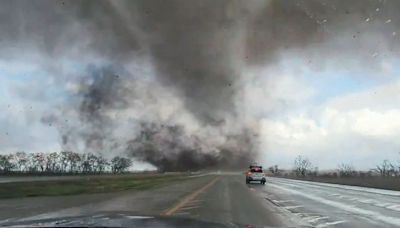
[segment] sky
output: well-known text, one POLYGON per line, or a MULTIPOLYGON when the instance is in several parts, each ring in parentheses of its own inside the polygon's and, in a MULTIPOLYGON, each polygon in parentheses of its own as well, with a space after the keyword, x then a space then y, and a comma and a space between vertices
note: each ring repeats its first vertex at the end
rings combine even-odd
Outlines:
MULTIPOLYGON (((360 169, 369 169, 385 158, 396 162, 400 158, 400 87, 399 70, 395 60, 382 60, 381 68, 364 77, 354 77, 351 72, 345 72, 338 69, 325 69, 317 73, 294 58, 292 63, 283 63, 275 69, 259 69, 249 73, 257 80, 249 81, 248 90, 244 89, 246 98, 254 103, 249 103, 247 109, 260 116, 262 151, 259 159, 265 164, 270 165, 277 164, 282 167, 290 168, 296 156, 301 155, 309 158, 313 164, 321 169, 331 169, 342 163, 351 164, 360 169), (257 90, 252 84, 258 84, 257 90)), ((38 152, 48 152, 61 150, 59 133, 55 127, 41 122, 42 115, 54 108, 54 104, 62 104, 64 99, 69 99, 63 93, 64 87, 59 87, 34 63, 14 61, 0 61, 0 88, 1 94, 0 105, 1 109, 0 122, 2 133, 0 137, 0 149, 3 154, 17 151, 38 152), (40 84, 44 91, 32 91, 28 88, 34 84, 40 84), (36 93, 45 93, 39 96, 46 99, 35 100, 36 93)))
MULTIPOLYGON (((54 13, 42 13, 28 10, 31 14, 16 14, 21 22, 7 32, 23 31, 14 39, 8 38, 0 41, 0 154, 6 154, 18 151, 35 152, 50 152, 68 149, 79 151, 96 150, 108 150, 111 155, 123 153, 131 139, 126 135, 140 135, 140 123, 147 122, 184 126, 186 133, 177 139, 183 148, 195 148, 203 153, 213 153, 222 147, 237 148, 247 156, 241 147, 241 141, 233 142, 231 136, 248 129, 252 132, 251 147, 242 147, 258 151, 255 160, 266 166, 278 165, 283 168, 291 169, 298 154, 307 158, 319 169, 335 169, 341 163, 353 165, 356 169, 367 170, 387 159, 395 163, 400 161, 400 66, 396 49, 400 33, 394 7, 387 6, 380 1, 370 1, 371 8, 342 17, 335 11, 322 10, 310 15, 307 4, 297 0, 295 6, 301 8, 293 16, 279 15, 281 7, 294 7, 264 2, 244 6, 250 13, 244 16, 233 10, 226 13, 231 25, 222 20, 228 35, 208 23, 201 24, 199 28, 184 27, 194 34, 179 34, 181 19, 191 18, 192 6, 176 7, 170 23, 168 15, 165 23, 155 27, 155 32, 142 28, 126 7, 113 3, 108 7, 119 16, 118 23, 127 24, 123 29, 128 34, 126 38, 114 24, 95 14, 86 17, 75 16, 75 4, 66 14, 56 6, 54 15, 63 19, 50 26, 35 30, 36 22, 43 23, 42 18, 52 18, 54 13), (253 19, 266 20, 256 8, 262 6, 277 18, 269 28, 259 34, 268 38, 251 35, 253 19), (90 108, 97 96, 87 98, 94 86, 103 98, 99 103, 101 107, 84 114, 82 108, 90 108), (125 83, 102 82, 108 68, 125 83), (312 23, 304 22, 305 33, 316 33, 310 37, 298 28, 305 14, 312 23), (64 28, 65 37, 57 35, 57 27, 64 28), (181 68, 194 73, 186 78, 181 68), (198 71, 208 75, 196 79, 198 71), (247 39, 258 44, 253 50, 253 43, 247 44, 247 39), (274 38, 268 41, 270 32, 274 38), (247 57, 252 54, 258 58, 247 57)), ((168 151, 168 143, 173 136, 161 134, 157 147, 168 151)), ((214 21, 214 7, 211 3, 203 7, 214 21)), ((338 3, 330 8, 338 10, 342 7, 351 9, 356 3, 345 5, 338 3)), ((144 20, 151 26, 164 15, 144 20)), ((144 162, 135 161, 138 168, 154 167, 144 162)), ((18 7, 11 4, 9 8, 18 12, 18 7)), ((11 12, 0 11, 0 17, 6 15, 11 12)), ((202 15, 192 21, 204 20, 202 15)), ((173 159, 176 153, 166 153, 173 159)), ((26 7, 22 1, 19 7, 26 7)))
MULTIPOLYGON (((314 166, 324 169, 334 169, 341 163, 350 164, 359 169, 366 170, 374 167, 385 158, 395 163, 399 161, 400 154, 398 137, 400 133, 399 127, 400 121, 399 99, 400 83, 395 63, 388 61, 381 64, 383 68, 362 77, 355 77, 349 72, 342 72, 337 69, 327 69, 322 72, 311 72, 307 69, 299 75, 299 71, 287 72, 278 80, 274 79, 274 96, 271 100, 279 111, 274 115, 261 118, 261 122, 263 138, 263 147, 265 151, 264 162, 271 165, 276 164, 286 168, 293 167, 293 158, 299 155, 309 158, 314 166)), ((266 102, 271 102, 269 97, 266 102)), ((262 95, 258 94, 261 100, 262 95)))

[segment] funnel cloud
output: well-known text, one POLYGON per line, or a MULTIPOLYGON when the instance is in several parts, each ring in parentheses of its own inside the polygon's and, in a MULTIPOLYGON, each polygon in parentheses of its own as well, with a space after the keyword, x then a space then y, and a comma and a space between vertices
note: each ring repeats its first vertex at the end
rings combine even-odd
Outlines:
MULTIPOLYGON (((390 31, 399 24, 398 1, 364 1, 213 1, 162 0, 116 1, 16 1, 3 1, 0 11, 1 47, 0 58, 18 59, 32 62, 41 69, 49 80, 62 89, 64 99, 42 114, 40 122, 55 125, 60 135, 60 144, 63 149, 100 153, 106 156, 125 154, 154 165, 161 170, 193 170, 209 168, 238 168, 258 159, 260 154, 259 141, 259 116, 246 109, 246 103, 255 102, 262 106, 269 106, 261 101, 247 101, 244 92, 245 80, 253 80, 246 75, 246 70, 272 66, 279 63, 285 52, 305 52, 312 60, 318 60, 316 70, 324 67, 329 56, 340 55, 345 60, 356 56, 372 65, 370 52, 363 48, 371 43, 371 36, 390 31), (358 39, 341 40, 337 34, 354 34, 358 39), (391 23, 385 28, 379 27, 379 22, 387 22, 389 17, 391 23), (367 28, 365 24, 367 18, 375 19, 367 28), (355 47, 351 52, 348 47, 355 47)), ((398 44, 391 38, 382 38, 393 52, 398 50, 398 44)), ((28 88, 33 91, 45 89, 39 86, 28 88)), ((37 100, 44 98, 38 95, 37 100)))

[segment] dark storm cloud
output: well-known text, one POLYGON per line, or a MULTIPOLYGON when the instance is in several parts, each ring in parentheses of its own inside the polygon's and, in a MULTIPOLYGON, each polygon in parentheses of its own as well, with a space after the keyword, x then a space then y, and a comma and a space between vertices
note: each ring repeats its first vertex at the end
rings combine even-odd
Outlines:
MULTIPOLYGON (((84 138, 86 147, 98 150, 123 147, 135 156, 165 169, 184 169, 188 167, 200 168, 204 164, 212 166, 222 163, 237 165, 238 161, 247 162, 256 157, 257 129, 248 127, 240 120, 241 105, 237 98, 240 94, 243 67, 273 64, 279 60, 279 55, 285 51, 308 48, 312 49, 337 38, 337 34, 348 35, 339 46, 316 48, 316 54, 321 63, 328 52, 344 52, 350 56, 370 54, 365 47, 370 33, 388 34, 388 44, 393 51, 398 47, 390 34, 397 29, 399 22, 399 1, 216 1, 212 0, 196 1, 181 0, 102 1, 3 1, 0 10, 0 45, 3 50, 0 54, 3 58, 19 56, 25 51, 37 50, 45 56, 44 66, 50 69, 55 79, 62 83, 69 79, 58 73, 53 63, 75 50, 74 58, 81 58, 88 62, 93 55, 107 63, 94 63, 95 67, 88 67, 82 77, 80 92, 73 94, 69 108, 75 110, 79 118, 69 122, 79 122, 61 131, 64 145, 75 141, 74 137, 84 138), (231 130, 222 131, 225 138, 224 143, 216 147, 217 152, 203 151, 199 145, 206 144, 208 139, 202 137, 196 138, 196 133, 187 131, 185 126, 171 126, 167 123, 141 121, 132 125, 136 133, 128 141, 120 141, 113 136, 118 120, 109 118, 109 112, 137 108, 132 100, 140 99, 134 88, 130 88, 137 75, 125 69, 131 63, 142 57, 148 59, 154 67, 157 80, 165 87, 176 92, 187 110, 202 124, 216 131, 221 128, 230 129, 230 124, 244 125, 231 130), (354 45, 358 46, 356 53, 350 53, 347 48, 354 45), (86 129, 79 134, 74 133, 77 125, 86 129), (371 21, 369 27, 365 26, 366 20, 371 21), (122 71, 122 79, 117 79, 122 71), (189 144, 182 139, 190 140, 189 144)), ((156 98, 164 96, 156 91, 150 91, 156 98)))

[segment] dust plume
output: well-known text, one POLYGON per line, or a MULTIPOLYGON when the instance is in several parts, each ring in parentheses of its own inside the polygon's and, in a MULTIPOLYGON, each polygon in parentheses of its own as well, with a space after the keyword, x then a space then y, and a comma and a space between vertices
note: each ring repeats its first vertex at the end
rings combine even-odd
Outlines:
MULTIPOLYGON (((240 167, 256 159, 259 154, 257 116, 244 110, 243 87, 243 81, 247 80, 244 69, 271 65, 280 61, 281 54, 288 51, 310 51, 310 57, 320 60, 319 67, 324 65, 323 58, 332 53, 348 56, 360 55, 367 61, 370 55, 363 46, 369 45, 371 34, 391 31, 400 21, 396 9, 400 9, 397 1, 251 1, 212 0, 196 1, 192 0, 86 1, 17 1, 4 1, 0 10, 0 19, 2 58, 28 58, 22 54, 22 50, 40 54, 36 64, 42 66, 59 86, 63 87, 68 98, 64 103, 55 105, 52 111, 43 115, 42 122, 47 124, 49 120, 57 125, 61 136, 60 143, 66 148, 108 154, 127 153, 137 159, 148 162, 163 170, 200 169, 210 167, 240 167), (336 34, 356 34, 339 42, 336 34), (390 19, 391 24, 384 29, 379 27, 379 23, 390 19), (346 48, 356 43, 357 49, 350 53, 346 48), (375 22, 367 28, 364 21, 369 18, 375 22), (356 42, 354 36, 360 37, 356 42)), ((391 38, 384 38, 392 50, 399 49, 391 38)))

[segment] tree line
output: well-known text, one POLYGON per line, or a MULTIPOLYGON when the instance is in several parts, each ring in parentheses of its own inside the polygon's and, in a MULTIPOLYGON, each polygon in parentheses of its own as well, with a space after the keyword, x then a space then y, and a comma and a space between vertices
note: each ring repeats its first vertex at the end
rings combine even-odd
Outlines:
POLYGON ((320 176, 343 177, 362 177, 369 176, 392 177, 400 177, 400 163, 396 164, 388 160, 384 160, 374 168, 367 171, 357 171, 353 165, 344 163, 338 165, 337 169, 335 171, 320 173, 319 174, 318 167, 314 166, 311 161, 307 158, 299 155, 295 158, 294 162, 293 169, 288 172, 284 173, 284 171, 279 169, 277 165, 269 167, 269 172, 274 175, 290 175, 299 177, 314 176, 320 176))
POLYGON ((0 153, 0 173, 6 174, 9 173, 39 173, 60 174, 64 174, 68 173, 73 174, 86 174, 109 173, 121 173, 127 171, 128 168, 132 166, 132 161, 128 158, 120 156, 116 156, 109 160, 102 156, 91 153, 78 153, 70 151, 66 151, 49 153, 44 153, 40 152, 36 153, 28 153, 21 151, 16 153, 1 155, 0 153))

